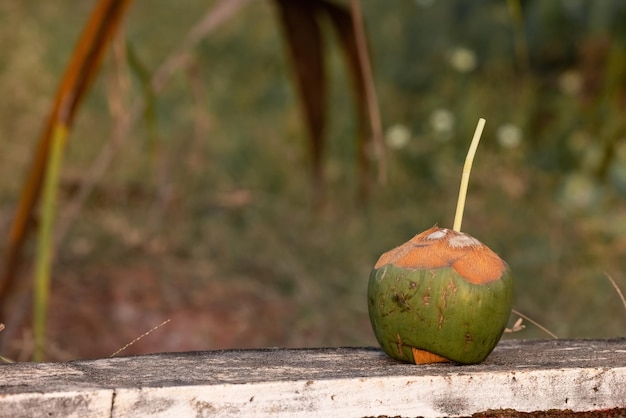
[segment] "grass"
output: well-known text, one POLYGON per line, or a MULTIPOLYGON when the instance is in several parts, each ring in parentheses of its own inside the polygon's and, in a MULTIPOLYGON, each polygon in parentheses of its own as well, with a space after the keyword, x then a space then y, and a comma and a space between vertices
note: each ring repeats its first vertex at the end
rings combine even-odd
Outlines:
MULTIPOLYGON (((374 345, 375 341, 369 327, 365 298, 368 274, 379 254, 435 224, 451 227, 464 155, 478 116, 488 120, 474 166, 462 229, 496 250, 510 265, 517 283, 514 307, 563 338, 624 336, 624 317, 614 315, 621 305, 604 272, 611 271, 618 289, 626 278, 626 203, 622 173, 624 132, 618 104, 610 93, 619 88, 620 34, 615 32, 615 47, 609 49, 611 68, 599 65, 600 88, 570 94, 560 86, 565 73, 574 75, 574 83, 586 81, 588 67, 573 59, 547 71, 539 65, 540 35, 566 48, 572 43, 540 30, 529 35, 530 71, 523 79, 516 74, 514 46, 505 13, 496 4, 456 25, 450 16, 455 3, 422 7, 411 1, 390 5, 364 5, 384 126, 406 126, 411 138, 402 148, 389 150, 389 179, 386 187, 376 187, 368 203, 360 206, 354 198, 357 186, 354 131, 349 92, 336 46, 328 64, 332 77, 330 141, 326 153, 327 203, 321 214, 311 209, 304 131, 272 8, 263 2, 253 3, 194 50, 195 73, 180 73, 154 100, 160 152, 151 160, 146 130, 139 124, 123 142, 123 152, 117 155, 58 247, 52 285, 49 341, 54 359, 107 355, 169 317, 173 322, 128 348, 130 352, 260 346, 374 345), (462 73, 450 66, 448 56, 460 45, 476 53, 478 67, 462 73), (437 131, 429 120, 436 109, 448 110, 455 122, 448 132, 437 131), (522 132, 522 141, 514 145, 498 137, 507 123, 522 132)), ((13 93, 0 117, 0 139, 0 152, 0 234, 6 236, 17 191, 44 114, 72 42, 63 20, 78 21, 84 16, 67 1, 57 7, 31 11, 25 5, 3 6, 6 24, 0 25, 0 39, 12 39, 12 48, 2 48, 0 88, 13 93)), ((59 211, 61 215, 119 122, 111 117, 111 100, 117 99, 124 110, 142 93, 141 83, 108 61, 76 122, 65 157, 59 211), (127 83, 128 89, 115 91, 116 82, 127 83)), ((149 7, 135 3, 126 32, 145 68, 156 68, 206 6, 192 1, 181 3, 174 21, 169 3, 158 1, 149 7), (167 15, 167 31, 159 20, 167 15)), ((585 27, 574 34, 579 48, 599 34, 585 27)), ((528 325, 513 338, 546 338, 542 330, 528 325)), ((23 334, 6 356, 18 359, 20 351, 28 351, 28 339, 23 334)), ((540 20, 538 10, 530 9, 525 17, 540 20)), ((605 31, 617 31, 609 22, 605 31)))

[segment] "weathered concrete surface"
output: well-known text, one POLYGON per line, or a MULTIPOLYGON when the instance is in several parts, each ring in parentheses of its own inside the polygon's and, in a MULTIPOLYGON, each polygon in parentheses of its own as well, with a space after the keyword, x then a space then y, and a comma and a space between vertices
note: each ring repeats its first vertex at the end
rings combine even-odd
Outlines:
POLYGON ((344 417, 379 416, 464 416, 489 410, 544 411, 552 410, 595 411, 619 408, 626 414, 626 339, 608 340, 511 340, 501 342, 484 363, 470 367, 444 363, 418 366, 399 363, 387 357, 377 348, 274 349, 173 353, 62 363, 25 363, 0 366, 0 416, 21 417, 41 416, 58 417, 227 416, 344 417))

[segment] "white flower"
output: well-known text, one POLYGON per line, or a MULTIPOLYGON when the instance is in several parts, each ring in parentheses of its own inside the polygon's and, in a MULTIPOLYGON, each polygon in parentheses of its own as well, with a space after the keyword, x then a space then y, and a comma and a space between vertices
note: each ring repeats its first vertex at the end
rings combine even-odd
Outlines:
POLYGON ((601 195, 599 186, 596 181, 592 179, 589 175, 581 173, 575 173, 570 175, 565 179, 561 194, 561 203, 566 207, 570 209, 585 209, 590 207, 597 203, 601 195))
POLYGON ((411 137, 411 133, 409 129, 405 125, 399 124, 395 124, 388 128, 385 135, 385 141, 389 148, 394 149, 400 149, 405 147, 409 142, 411 137))
POLYGON ((444 108, 440 108, 433 111, 430 116, 430 124, 433 131, 441 138, 447 140, 452 132, 454 128, 455 123, 455 119, 454 114, 450 111, 444 108))
POLYGON ((464 73, 470 72, 476 68, 477 64, 477 58, 475 52, 467 48, 463 47, 456 47, 449 55, 449 62, 452 67, 459 72, 464 73))
POLYGON ((520 128, 516 125, 509 123, 501 125, 497 128, 496 135, 499 144, 504 148, 509 148, 509 149, 518 147, 521 143, 523 138, 523 134, 520 128))

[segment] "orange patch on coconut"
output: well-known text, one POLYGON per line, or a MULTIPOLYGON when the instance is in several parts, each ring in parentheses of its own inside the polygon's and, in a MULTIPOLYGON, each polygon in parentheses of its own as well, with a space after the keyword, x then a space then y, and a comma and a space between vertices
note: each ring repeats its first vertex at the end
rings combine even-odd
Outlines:
POLYGON ((449 362, 450 360, 438 355, 431 353, 427 351, 418 349, 413 347, 411 347, 415 365, 416 364, 427 364, 445 362, 449 362))
POLYGON ((460 275, 472 284, 483 284, 500 279, 506 268, 505 262, 493 251, 476 239, 466 234, 443 228, 439 228, 435 226, 417 235, 407 242, 381 255, 375 266, 376 269, 388 264, 392 264, 399 267, 411 269, 433 269, 451 267, 460 275))

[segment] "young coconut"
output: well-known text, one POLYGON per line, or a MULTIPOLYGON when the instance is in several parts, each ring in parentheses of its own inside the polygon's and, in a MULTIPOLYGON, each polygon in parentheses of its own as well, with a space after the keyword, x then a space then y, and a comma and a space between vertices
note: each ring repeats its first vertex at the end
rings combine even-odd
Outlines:
POLYGON ((463 210, 472 161, 486 120, 480 118, 464 167, 453 230, 435 227, 420 233, 404 244, 385 253, 380 257, 370 275, 368 290, 368 307, 370 319, 376 337, 383 350, 392 358, 417 364, 451 361, 464 364, 481 363, 492 351, 502 336, 512 309, 513 281, 506 263, 493 251, 476 239, 460 231, 463 210))

